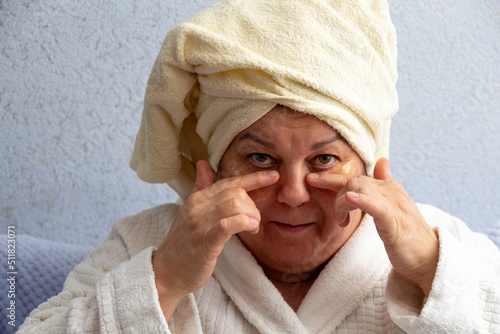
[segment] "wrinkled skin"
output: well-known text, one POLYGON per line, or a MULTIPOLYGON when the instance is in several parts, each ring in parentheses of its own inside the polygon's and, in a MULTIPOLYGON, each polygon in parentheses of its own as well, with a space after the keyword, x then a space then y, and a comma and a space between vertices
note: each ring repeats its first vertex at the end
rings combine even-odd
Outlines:
POLYGON ((204 161, 198 162, 196 184, 192 194, 180 209, 166 238, 153 257, 153 266, 161 306, 168 320, 179 302, 185 295, 201 288, 212 275, 217 259, 225 243, 233 235, 238 235, 291 306, 296 309, 323 265, 336 253, 355 231, 364 213, 371 215, 393 266, 399 273, 418 284, 426 296, 430 292, 438 257, 438 240, 436 234, 423 219, 416 205, 397 182, 393 181, 388 160, 383 158, 377 162, 373 178, 366 176, 363 162, 337 131, 315 117, 278 106, 238 135, 227 149, 221 162, 215 184, 210 166, 204 161), (304 289, 288 294, 286 283, 302 281, 304 289))

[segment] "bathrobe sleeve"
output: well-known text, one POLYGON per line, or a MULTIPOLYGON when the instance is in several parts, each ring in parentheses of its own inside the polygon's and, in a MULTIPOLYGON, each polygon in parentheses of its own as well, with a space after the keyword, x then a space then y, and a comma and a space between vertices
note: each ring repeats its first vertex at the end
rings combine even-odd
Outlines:
POLYGON ((486 236, 470 231, 462 221, 430 206, 420 206, 421 211, 429 224, 437 229, 440 243, 438 266, 430 294, 425 301, 419 288, 394 271, 390 275, 387 287, 387 293, 388 311, 393 321, 407 333, 500 333, 500 251, 486 236))
POLYGON ((18 333, 91 333, 95 332, 108 333, 171 333, 161 310, 156 289, 151 259, 154 251, 164 238, 170 221, 177 208, 171 205, 165 205, 146 211, 135 216, 122 219, 116 222, 109 237, 91 252, 88 257, 71 272, 65 282, 63 291, 58 295, 50 299, 31 312, 30 316, 20 328, 18 333))

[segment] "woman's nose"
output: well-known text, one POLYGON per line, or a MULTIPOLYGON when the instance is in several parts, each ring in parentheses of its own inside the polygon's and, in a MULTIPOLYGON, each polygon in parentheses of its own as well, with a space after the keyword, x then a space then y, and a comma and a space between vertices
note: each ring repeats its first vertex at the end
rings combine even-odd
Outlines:
POLYGON ((285 204, 291 207, 297 207, 304 203, 308 202, 310 199, 309 187, 306 181, 306 176, 309 171, 305 168, 298 166, 290 168, 280 168, 280 179, 278 183, 277 201, 280 203, 285 204))

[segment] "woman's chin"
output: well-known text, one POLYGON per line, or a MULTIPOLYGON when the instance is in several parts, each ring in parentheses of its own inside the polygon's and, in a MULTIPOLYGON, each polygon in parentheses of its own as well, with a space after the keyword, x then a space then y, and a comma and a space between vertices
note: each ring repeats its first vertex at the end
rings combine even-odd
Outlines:
POLYGON ((261 265, 277 271, 289 273, 299 273, 311 271, 322 265, 330 259, 336 250, 328 249, 324 245, 318 244, 318 237, 315 235, 308 235, 311 231, 300 230, 287 231, 285 227, 285 231, 270 233, 265 233, 266 238, 260 238, 258 234, 254 235, 247 233, 240 233, 239 236, 243 243, 261 265))
POLYGON ((322 266, 330 259, 333 254, 328 254, 310 247, 310 245, 303 245, 291 247, 281 246, 276 245, 266 257, 265 261, 259 261, 264 265, 274 270, 286 273, 292 273, 296 274, 308 272, 322 266))

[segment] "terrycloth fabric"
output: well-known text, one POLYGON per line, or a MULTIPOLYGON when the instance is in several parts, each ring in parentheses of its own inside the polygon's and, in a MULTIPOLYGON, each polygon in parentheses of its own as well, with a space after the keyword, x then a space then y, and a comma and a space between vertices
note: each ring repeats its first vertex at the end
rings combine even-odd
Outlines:
POLYGON ((497 247, 484 236, 470 231, 463 222, 431 206, 418 206, 430 225, 437 225, 440 241, 440 257, 437 272, 430 295, 422 308, 423 295, 415 285, 393 272, 371 218, 366 216, 354 234, 326 266, 310 290, 296 313, 287 304, 237 237, 230 238, 219 258, 213 277, 199 290, 183 299, 168 324, 162 315, 155 286, 151 260, 152 252, 162 241, 168 230, 168 226, 179 207, 175 205, 163 205, 116 222, 109 238, 100 245, 69 275, 62 293, 43 304, 31 314, 18 333, 61 333, 74 332, 131 333, 399 333, 500 333, 500 253, 497 247))
MULTIPOLYGON (((5 260, 0 262, 0 269, 3 274, 2 279, 8 279, 14 277, 15 281, 12 292, 8 293, 11 289, 9 281, 9 287, 0 297, 0 307, 6 311, 10 306, 11 301, 15 301, 15 318, 4 317, 0 323, 0 333, 14 333, 31 311, 40 304, 61 291, 67 275, 91 251, 91 247, 86 247, 47 240, 23 234, 16 234, 15 244, 8 243, 15 246, 15 254, 14 263, 8 263, 7 235, 0 235, 0 243, 7 246, 0 248, 0 258, 5 260)), ((3 312, 4 316, 11 312, 3 312)))
POLYGON ((369 173, 377 159, 388 154, 390 120, 397 111, 398 103, 395 85, 397 80, 395 31, 390 19, 386 1, 317 0, 293 0, 281 1, 259 0, 229 0, 220 2, 172 29, 167 36, 149 78, 142 120, 131 163, 140 178, 148 182, 168 182, 183 198, 190 194, 195 180, 195 161, 207 158, 215 171, 224 152, 234 137, 265 114, 278 103, 296 110, 313 114, 339 131, 365 162, 369 173))

